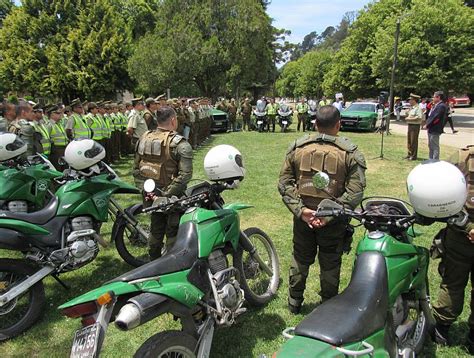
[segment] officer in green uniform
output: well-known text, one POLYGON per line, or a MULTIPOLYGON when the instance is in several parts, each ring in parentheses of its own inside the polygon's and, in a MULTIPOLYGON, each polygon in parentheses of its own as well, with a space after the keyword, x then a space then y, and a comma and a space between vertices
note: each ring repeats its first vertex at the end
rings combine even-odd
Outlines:
POLYGON ((44 154, 45 156, 49 156, 51 149, 51 141, 48 128, 46 123, 43 123, 43 110, 40 106, 36 106, 36 110, 33 108, 33 119, 30 123, 33 127, 35 131, 33 138, 33 154, 40 153, 44 154))
POLYGON ((296 106, 297 117, 298 119, 297 130, 300 131, 300 125, 302 125, 303 132, 305 131, 306 123, 308 115, 308 111, 309 107, 305 100, 305 98, 302 98, 300 104, 299 102, 296 106))
POLYGON ((144 133, 148 131, 148 128, 144 118, 143 117, 142 112, 145 108, 142 97, 136 98, 132 100, 133 109, 131 111, 129 115, 129 120, 127 126, 127 133, 131 140, 131 144, 134 151, 137 142, 144 133))
MULTIPOLYGON (((157 186, 161 191, 161 196, 167 197, 183 195, 188 183, 192 177, 192 164, 193 152, 189 143, 180 135, 176 131, 178 126, 176 112, 172 107, 162 107, 157 114, 157 129, 153 131, 148 131, 138 140, 133 173, 137 187, 143 188, 143 182, 148 178, 154 179, 157 186)), ((151 223, 149 245, 149 254, 151 259, 155 259, 161 256, 161 251, 165 234, 167 238, 167 247, 171 247, 174 242, 177 233, 179 222, 179 214, 173 213, 168 215, 161 213, 152 213, 151 218, 151 223)), ((144 207, 151 206, 151 201, 147 200, 145 195, 144 207)))
POLYGON ((320 267, 321 299, 324 301, 338 294, 341 260, 342 254, 351 238, 352 234, 344 220, 335 218, 314 218, 315 210, 320 202, 326 198, 336 197, 339 201, 352 208, 359 204, 363 197, 366 163, 363 155, 349 139, 337 136, 340 128, 340 115, 338 110, 331 106, 324 106, 318 110, 316 122, 319 133, 302 137, 291 144, 280 173, 278 188, 284 202, 293 215, 293 258, 289 275, 289 308, 294 313, 298 313, 304 300, 303 296, 310 267, 314 263, 317 253, 320 267), (325 172, 331 179, 329 187, 324 190, 318 190, 312 184, 312 177, 317 172, 325 172))
POLYGON ((61 108, 57 105, 49 105, 45 110, 47 117, 48 115, 49 123, 47 124, 47 128, 51 142, 51 153, 49 159, 56 168, 61 171, 67 168, 66 166, 59 164, 59 159, 64 156, 65 148, 68 143, 68 138, 64 129, 61 123, 62 116, 62 112, 61 108))
POLYGON ((23 139, 27 146, 27 150, 24 155, 26 157, 37 153, 37 151, 41 149, 38 142, 36 133, 34 126, 32 124, 34 117, 31 104, 25 101, 20 101, 17 107, 18 116, 16 120, 12 122, 9 128, 9 131, 18 135, 23 139))
POLYGON ((84 117, 84 112, 82 104, 80 99, 74 99, 70 105, 72 112, 67 121, 65 128, 67 136, 70 140, 80 138, 92 138, 92 131, 88 126, 84 117))
POLYGON ((437 302, 433 306, 436 325, 434 336, 436 342, 445 345, 449 343, 449 328, 457 319, 463 311, 465 292, 469 278, 471 282, 470 313, 468 320, 469 331, 467 339, 470 354, 474 354, 474 144, 459 150, 448 160, 457 166, 463 173, 466 179, 468 194, 464 208, 468 215, 468 221, 464 226, 450 225, 440 231, 436 237, 432 252, 439 252, 441 259, 438 270, 442 278, 437 302))
POLYGON ((127 135, 127 131, 128 117, 126 114, 126 105, 122 103, 122 104, 119 105, 119 115, 121 119, 120 139, 121 141, 121 154, 123 157, 128 156, 129 153, 130 155, 130 139, 127 135))
POLYGON ((245 131, 247 127, 247 131, 251 131, 251 125, 250 120, 252 111, 252 107, 250 103, 249 98, 245 98, 245 99, 241 107, 241 112, 243 120, 243 130, 245 131))
POLYGON ((234 99, 233 97, 230 101, 230 102, 228 105, 228 112, 229 126, 229 130, 233 132, 237 131, 236 123, 237 117, 237 111, 238 109, 234 99))
POLYGON ((146 98, 145 103, 146 107, 143 113, 143 116, 146 122, 148 129, 148 130, 152 130, 156 129, 156 118, 155 113, 157 108, 157 102, 152 98, 146 98))

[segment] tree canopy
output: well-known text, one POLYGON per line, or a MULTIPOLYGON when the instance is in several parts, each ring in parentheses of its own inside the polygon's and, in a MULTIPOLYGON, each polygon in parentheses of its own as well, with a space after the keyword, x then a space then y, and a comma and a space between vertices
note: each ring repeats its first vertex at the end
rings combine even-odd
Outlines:
MULTIPOLYGON (((322 89, 328 96, 341 91, 347 98, 372 97, 389 88, 393 58, 394 36, 397 19, 401 20, 399 43, 398 61, 394 86, 397 93, 407 96, 411 91, 425 96, 438 89, 462 93, 474 93, 474 11, 460 0, 436 1, 436 6, 429 0, 381 0, 367 5, 355 19, 355 14, 346 14, 336 31, 326 29, 330 34, 324 41, 314 46, 301 58, 286 64, 281 71, 276 86, 280 94, 313 95, 322 89), (334 51, 328 62, 323 61, 325 70, 322 74, 319 66, 324 56, 312 54, 330 50, 334 51)), ((315 37, 311 33, 310 39, 315 37)))

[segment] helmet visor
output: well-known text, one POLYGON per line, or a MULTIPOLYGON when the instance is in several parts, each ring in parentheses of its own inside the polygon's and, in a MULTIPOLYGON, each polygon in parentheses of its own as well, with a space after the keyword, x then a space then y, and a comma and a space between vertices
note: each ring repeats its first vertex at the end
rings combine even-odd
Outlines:
POLYGON ((11 151, 15 151, 19 149, 25 145, 25 143, 22 139, 17 136, 13 142, 8 144, 5 146, 6 150, 11 151))
POLYGON ((98 156, 104 150, 103 146, 96 142, 94 142, 94 145, 89 149, 84 152, 85 159, 86 158, 92 159, 98 156))

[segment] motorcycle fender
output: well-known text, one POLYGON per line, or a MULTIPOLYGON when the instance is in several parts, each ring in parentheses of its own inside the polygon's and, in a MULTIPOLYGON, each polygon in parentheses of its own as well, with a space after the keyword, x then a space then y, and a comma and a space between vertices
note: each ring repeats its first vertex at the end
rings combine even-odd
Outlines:
POLYGON ((21 236, 20 233, 14 230, 4 228, 0 228, 0 249, 3 249, 19 251, 26 251, 32 246, 28 243, 27 239, 21 236))
POLYGON ((237 211, 249 208, 253 208, 255 206, 241 203, 230 203, 232 204, 228 204, 224 205, 224 209, 229 209, 237 211))
POLYGON ((127 294, 141 291, 140 288, 127 282, 112 282, 104 285, 86 293, 71 300, 65 303, 58 307, 60 310, 81 304, 97 300, 100 296, 108 292, 113 292, 117 296, 119 296, 127 294))

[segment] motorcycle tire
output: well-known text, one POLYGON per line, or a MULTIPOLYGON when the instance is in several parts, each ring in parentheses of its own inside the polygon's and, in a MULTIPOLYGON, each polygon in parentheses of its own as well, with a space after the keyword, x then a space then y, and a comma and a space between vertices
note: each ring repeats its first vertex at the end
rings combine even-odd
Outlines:
MULTIPOLYGON (((0 341, 5 341, 19 335, 31 327, 41 316, 44 310, 45 302, 44 284, 40 281, 28 289, 25 293, 8 304, 0 308, 0 341), (16 308, 21 308, 20 312, 15 312, 16 308), (12 324, 8 321, 15 319, 12 324)), ((0 295, 9 286, 16 282, 17 280, 21 280, 35 273, 38 270, 23 260, 0 258, 0 295)))
MULTIPOLYGON (((116 248, 121 258, 130 265, 136 267, 142 266, 144 264, 149 262, 148 249, 148 238, 145 238, 137 232, 131 232, 127 226, 127 222, 124 218, 118 225, 116 232, 115 242, 116 248)), ((141 214, 141 205, 136 211, 131 214, 139 221, 137 217, 141 214)), ((144 227, 145 231, 149 231, 149 228, 144 227)), ((150 215, 143 214, 148 219, 150 215)))
POLYGON ((415 321, 415 330, 411 336, 407 339, 399 343, 399 350, 403 350, 405 348, 411 348, 417 356, 422 351, 424 343, 428 334, 429 327, 428 322, 426 318, 424 313, 421 308, 421 304, 418 310, 416 310, 418 315, 415 321))
POLYGON ((142 344, 134 355, 134 358, 151 358, 172 357, 195 358, 196 354, 193 352, 196 350, 197 340, 190 335, 181 331, 165 331, 154 335, 148 339, 142 344))
MULTIPOLYGON (((251 227, 244 230, 245 235, 247 236, 257 250, 261 258, 267 265, 269 265, 273 275, 269 278, 264 276, 264 286, 260 292, 255 291, 255 285, 252 280, 257 277, 263 275, 268 275, 262 270, 257 262, 247 252, 240 248, 234 253, 233 262, 240 275, 239 282, 243 290, 246 301, 251 305, 257 307, 263 306, 271 300, 275 295, 279 285, 280 277, 278 256, 274 244, 266 233, 260 229, 255 227, 251 227), (267 253, 263 256, 260 245, 262 245, 267 253)), ((256 286, 262 286, 260 283, 256 286)))

